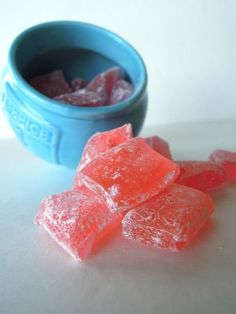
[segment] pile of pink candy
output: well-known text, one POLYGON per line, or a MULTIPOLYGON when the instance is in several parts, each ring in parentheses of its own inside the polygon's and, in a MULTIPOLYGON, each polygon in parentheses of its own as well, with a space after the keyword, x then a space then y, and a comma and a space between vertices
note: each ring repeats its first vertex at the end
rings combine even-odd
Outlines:
POLYGON ((236 152, 229 152, 221 150, 215 151, 211 154, 208 161, 189 161, 173 162, 168 143, 157 136, 145 138, 133 137, 130 123, 106 132, 97 133, 90 138, 85 146, 81 160, 77 168, 72 190, 46 197, 42 202, 34 221, 46 230, 58 244, 77 260, 82 260, 86 258, 95 244, 103 237, 109 235, 120 223, 122 227, 122 232, 125 237, 152 246, 176 251, 184 249, 195 236, 207 221, 213 211, 214 204, 212 198, 206 193, 222 189, 227 181, 236 182, 236 152))
POLYGON ((133 94, 133 87, 131 83, 122 78, 120 67, 113 67, 102 73, 97 75, 89 83, 80 78, 75 78, 68 83, 66 80, 62 70, 56 70, 46 74, 34 77, 29 80, 29 84, 38 91, 48 97, 63 103, 77 106, 90 107, 97 107, 101 106, 112 105, 124 100, 133 94))

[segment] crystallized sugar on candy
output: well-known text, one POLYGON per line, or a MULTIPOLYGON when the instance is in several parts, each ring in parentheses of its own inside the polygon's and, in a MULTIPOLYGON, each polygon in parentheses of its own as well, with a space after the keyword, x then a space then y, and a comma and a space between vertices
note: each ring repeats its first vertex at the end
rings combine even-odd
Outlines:
POLYGON ((230 181, 236 181, 236 152, 229 151, 223 150, 216 150, 210 155, 209 160, 218 164, 223 167, 226 175, 226 179, 230 181))
POLYGON ((112 89, 110 98, 109 103, 110 104, 114 104, 126 99, 133 93, 133 86, 128 82, 122 79, 115 83, 112 89))
POLYGON ((99 94, 96 93, 91 91, 87 91, 86 89, 82 89, 75 92, 62 95, 55 97, 54 99, 60 102, 77 106, 90 107, 96 107, 101 106, 103 105, 103 101, 99 94))
POLYGON ((62 70, 56 70, 46 74, 40 75, 32 78, 29 80, 29 84, 38 91, 48 97, 53 98, 57 96, 62 94, 71 93, 72 91, 71 87, 69 85, 66 81, 62 70))
POLYGON ((87 83, 86 82, 86 81, 80 78, 76 78, 72 80, 71 80, 70 84, 73 91, 77 91, 85 87, 87 83))
POLYGON ((80 171, 83 167, 102 153, 113 147, 114 147, 132 138, 133 136, 132 131, 132 127, 130 123, 129 123, 122 126, 108 131, 95 133, 88 141, 84 148, 80 163, 78 167, 77 171, 80 171))
POLYGON ((145 142, 153 149, 158 152, 162 155, 166 157, 167 158, 172 160, 171 152, 170 151, 168 142, 167 142, 161 138, 157 136, 152 136, 150 137, 144 138, 145 142))
POLYGON ((109 105, 127 98, 133 91, 133 86, 121 78, 121 71, 119 67, 113 67, 104 72, 99 74, 92 79, 89 83, 81 78, 75 78, 70 81, 70 84, 67 83, 62 70, 55 70, 49 73, 34 77, 29 80, 29 84, 41 93, 47 96, 65 104, 69 104, 79 106, 93 107, 109 105))
POLYGON ((119 67, 114 67, 98 75, 93 79, 90 81, 86 87, 87 90, 95 92, 101 96, 104 105, 109 105, 109 101, 113 86, 121 77, 121 73, 119 67))
POLYGON ((180 167, 180 174, 175 183, 177 183, 191 187, 199 190, 204 192, 208 192, 221 189, 224 187, 225 181, 225 174, 223 168, 211 162, 203 161, 183 161, 177 162, 180 167))
POLYGON ((136 137, 117 146, 103 153, 84 167, 76 176, 74 186, 74 188, 85 185, 98 194, 106 203, 112 212, 123 211, 134 207, 154 196, 167 187, 178 176, 179 172, 178 166, 174 163, 153 150, 147 145, 143 139, 136 137))
POLYGON ((163 248, 177 251, 185 248, 188 243, 194 238, 202 227, 207 221, 213 210, 213 201, 208 195, 194 189, 176 184, 172 184, 165 190, 145 203, 130 211, 126 214, 122 221, 122 231, 124 236, 130 239, 159 248, 163 248))
POLYGON ((97 240, 106 233, 112 230, 121 220, 121 215, 117 214, 112 214, 103 202, 98 199, 96 195, 92 194, 88 194, 88 190, 82 192, 70 191, 55 195, 50 196, 44 199, 41 204, 38 212, 35 218, 35 222, 44 228, 58 244, 76 259, 82 260, 87 257, 95 241, 97 240))

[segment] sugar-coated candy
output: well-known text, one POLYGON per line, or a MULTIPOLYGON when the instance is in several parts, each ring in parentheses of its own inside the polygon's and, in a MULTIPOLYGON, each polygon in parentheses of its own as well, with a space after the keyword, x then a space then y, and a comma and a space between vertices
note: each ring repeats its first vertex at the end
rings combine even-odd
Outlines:
POLYGON ((209 192, 221 189, 224 187, 226 179, 225 178, 225 172, 221 167, 214 163, 206 161, 181 161, 176 163, 178 163, 180 167, 180 176, 176 179, 176 183, 188 186, 199 190, 203 192, 209 192))
POLYGON ((62 94, 71 93, 72 91, 71 87, 69 85, 65 79, 64 75, 62 70, 55 70, 53 71, 48 73, 34 77, 29 80, 29 84, 38 91, 48 97, 53 98, 57 96, 62 94))
POLYGON ((64 94, 63 94, 54 98, 56 100, 63 103, 77 106, 90 107, 98 107, 103 105, 103 101, 100 95, 95 92, 91 91, 87 91, 86 89, 81 89, 72 93, 64 94))
MULTIPOLYGON (((214 207, 212 198, 204 193, 222 189, 227 181, 236 181, 236 152, 217 150, 210 155, 208 161, 173 161, 168 143, 156 135, 145 138, 133 137, 131 124, 127 123, 120 127, 108 131, 95 133, 87 142, 84 148, 80 162, 77 168, 73 185, 73 190, 47 197, 42 201, 35 219, 36 224, 42 226, 58 244, 77 260, 84 260, 98 240, 122 222, 122 232, 125 237, 150 246, 177 251, 184 249, 196 236, 212 214, 214 207)), ((127 86, 120 77, 120 72, 118 68, 113 68, 97 76, 91 83, 91 91, 86 86, 80 87, 80 79, 75 79, 75 87, 76 91, 55 97, 55 99, 76 105, 88 106, 109 104, 108 100, 114 96, 118 102, 123 99, 118 89, 127 86), (93 95, 98 98, 100 102, 93 101, 93 95)))
POLYGON ((236 152, 229 151, 223 150, 216 150, 210 155, 209 160, 216 163, 224 168, 226 177, 227 180, 236 182, 236 152))
POLYGON ((133 136, 132 131, 132 127, 130 123, 127 123, 122 126, 108 131, 95 133, 87 142, 84 148, 82 155, 81 160, 78 166, 77 171, 80 171, 83 167, 102 153, 132 138, 133 136))
POLYGON ((69 191, 56 195, 52 195, 45 198, 42 202, 35 218, 35 222, 46 230, 55 241, 74 258, 78 260, 82 260, 86 258, 91 250, 95 242, 105 234, 112 230, 121 221, 121 214, 112 214, 103 202, 98 199, 91 191, 87 190, 82 191, 69 191))
POLYGON ((62 70, 55 70, 45 74, 34 77, 29 80, 29 84, 41 93, 47 96, 65 104, 69 104, 79 106, 93 107, 110 105, 125 99, 129 97, 133 92, 133 88, 132 84, 122 79, 120 68, 116 66, 105 71, 97 75, 89 82, 88 82, 81 78, 75 78, 71 80, 69 85, 65 78, 62 70))
POLYGON ((126 99, 133 93, 133 85, 128 82, 122 79, 120 79, 113 85, 110 97, 109 104, 114 104, 126 99))
POLYGON ((156 136, 152 136, 144 138, 145 142, 153 149, 161 154, 167 158, 172 160, 172 156, 170 150, 168 142, 158 136, 154 135, 156 136))
POLYGON ((97 75, 97 76, 90 81, 86 87, 87 90, 90 91, 97 92, 95 93, 99 94, 103 101, 104 106, 105 105, 109 105, 109 101, 114 84, 121 78, 121 72, 119 67, 113 67, 102 73, 97 75))
POLYGON ((207 194, 191 188, 175 184, 173 184, 158 195, 132 210, 125 215, 122 221, 122 231, 124 236, 130 239, 159 248, 163 248, 177 251, 185 248, 188 244, 197 234, 206 222, 213 211, 213 201, 207 194))
POLYGON ((77 91, 85 87, 86 85, 86 81, 80 78, 74 78, 74 79, 70 81, 70 85, 73 91, 77 91))
POLYGON ((136 137, 125 142, 105 152, 89 163, 77 173, 74 184, 74 188, 84 185, 88 187, 99 195, 105 202, 112 212, 118 212, 128 210, 136 206, 154 196, 164 189, 175 180, 179 173, 179 168, 175 163, 156 152, 147 145, 143 139, 136 137))

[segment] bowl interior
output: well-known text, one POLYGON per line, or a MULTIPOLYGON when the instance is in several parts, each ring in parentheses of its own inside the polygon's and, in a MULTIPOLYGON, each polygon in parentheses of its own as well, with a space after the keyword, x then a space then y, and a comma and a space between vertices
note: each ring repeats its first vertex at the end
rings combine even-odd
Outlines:
POLYGON ((53 23, 48 23, 36 26, 25 31, 16 39, 11 52, 13 62, 17 70, 25 80, 37 75, 49 72, 56 69, 62 69, 67 79, 78 77, 89 80, 97 74, 111 67, 118 65, 122 70, 125 77, 132 82, 135 88, 139 88, 141 84, 145 81, 145 69, 141 59, 137 52, 125 41, 111 32, 93 25, 79 22, 55 22, 53 23))
MULTIPOLYGON (((86 49, 72 48, 61 48, 57 49, 52 49, 45 53, 38 56, 33 57, 24 67, 21 72, 21 73, 25 80, 28 80, 33 77, 38 75, 47 73, 53 70, 62 69, 65 76, 68 81, 74 78, 82 78, 88 81, 92 79, 95 75, 102 72, 111 67, 118 65, 112 60, 98 53, 91 50, 86 49)), ((126 72, 123 70, 124 74, 126 72)))

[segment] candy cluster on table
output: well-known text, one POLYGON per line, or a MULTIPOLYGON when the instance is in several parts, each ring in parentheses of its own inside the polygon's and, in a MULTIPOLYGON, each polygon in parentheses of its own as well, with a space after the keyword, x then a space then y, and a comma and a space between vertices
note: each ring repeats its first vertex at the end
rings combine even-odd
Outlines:
POLYGON ((72 189, 43 199, 35 219, 36 224, 44 228, 61 247, 77 260, 86 259, 92 249, 101 238, 108 236, 118 225, 122 225, 122 234, 127 238, 149 246, 177 251, 184 249, 194 239, 210 217, 214 208, 214 203, 209 193, 223 189, 227 182, 236 182, 236 152, 231 152, 220 150, 214 151, 210 156, 208 161, 173 161, 168 143, 157 135, 147 138, 133 137, 131 124, 126 124, 118 128, 105 132, 97 133, 90 138, 84 148, 81 160, 77 168, 72 189))
POLYGON ((121 69, 118 67, 114 67, 97 75, 89 82, 87 82, 81 78, 75 78, 69 82, 66 81, 65 76, 62 70, 55 70, 45 74, 34 77, 29 80, 29 84, 35 89, 46 96, 62 103, 76 106, 89 107, 96 107, 112 105, 124 100, 133 94, 133 88, 132 84, 123 78, 121 69))

